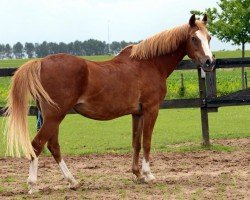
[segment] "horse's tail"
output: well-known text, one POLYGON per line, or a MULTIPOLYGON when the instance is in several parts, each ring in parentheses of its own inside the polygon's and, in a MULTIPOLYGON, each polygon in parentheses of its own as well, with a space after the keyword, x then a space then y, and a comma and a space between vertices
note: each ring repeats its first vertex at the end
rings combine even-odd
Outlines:
POLYGON ((5 134, 7 139, 7 154, 11 156, 15 156, 20 157, 21 154, 30 159, 36 157, 36 155, 30 141, 29 135, 28 122, 28 118, 27 116, 29 108, 29 100, 31 100, 31 96, 34 100, 41 101, 47 101, 51 105, 56 105, 44 89, 41 83, 40 78, 41 64, 41 60, 34 60, 26 63, 19 68, 15 73, 13 77, 9 94, 7 100, 7 109, 5 113, 7 117, 5 130, 5 134))

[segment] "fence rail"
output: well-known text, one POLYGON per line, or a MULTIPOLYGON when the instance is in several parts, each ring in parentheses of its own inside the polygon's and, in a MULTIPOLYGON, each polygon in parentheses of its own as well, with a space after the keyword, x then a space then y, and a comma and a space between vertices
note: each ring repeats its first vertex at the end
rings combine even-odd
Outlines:
MULTIPOLYGON (((177 99, 167 100, 163 101, 160 107, 161 109, 184 108, 200 108, 201 112, 201 120, 203 141, 204 145, 209 145, 209 131, 208 116, 208 112, 217 112, 219 107, 228 106, 233 106, 250 105, 250 87, 221 97, 217 97, 216 86, 216 69, 221 68, 231 68, 250 67, 250 58, 229 58, 227 59, 216 59, 216 66, 214 71, 210 73, 205 73, 194 63, 190 61, 184 60, 180 62, 176 69, 179 70, 197 70, 198 74, 199 92, 201 98, 181 99, 177 99)), ((13 75, 17 68, 4 68, 0 70, 0 77, 7 77, 13 75)), ((35 106, 31 106, 29 111, 29 115, 37 115, 38 111, 35 106)), ((4 114, 4 109, 0 107, 0 116, 4 114)), ((68 114, 73 114, 76 112, 72 109, 68 114)), ((247 76, 245 76, 246 81, 247 83, 247 76)))

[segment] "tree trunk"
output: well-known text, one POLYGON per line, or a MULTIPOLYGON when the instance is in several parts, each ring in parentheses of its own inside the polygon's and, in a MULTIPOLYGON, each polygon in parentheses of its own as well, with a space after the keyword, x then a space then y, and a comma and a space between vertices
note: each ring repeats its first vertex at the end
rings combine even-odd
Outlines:
MULTIPOLYGON (((242 89, 245 89, 245 78, 244 80, 245 69, 246 68, 242 67, 242 89)), ((242 42, 242 58, 246 57, 245 56, 245 44, 246 43, 242 42)))

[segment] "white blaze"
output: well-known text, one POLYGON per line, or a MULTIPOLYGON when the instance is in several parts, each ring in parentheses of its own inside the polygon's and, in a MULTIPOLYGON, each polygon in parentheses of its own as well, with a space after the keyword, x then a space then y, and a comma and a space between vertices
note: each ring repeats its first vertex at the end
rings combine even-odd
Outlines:
POLYGON ((198 38, 200 39, 203 50, 206 56, 207 56, 211 59, 209 60, 212 60, 212 53, 209 46, 208 40, 205 34, 203 33, 201 33, 203 32, 199 30, 195 32, 198 38))

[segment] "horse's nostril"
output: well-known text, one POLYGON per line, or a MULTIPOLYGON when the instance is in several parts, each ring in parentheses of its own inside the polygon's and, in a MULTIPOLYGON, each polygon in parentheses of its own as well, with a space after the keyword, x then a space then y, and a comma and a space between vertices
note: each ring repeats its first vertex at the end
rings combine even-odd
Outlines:
POLYGON ((207 59, 205 63, 208 65, 212 64, 211 63, 210 59, 207 59))

